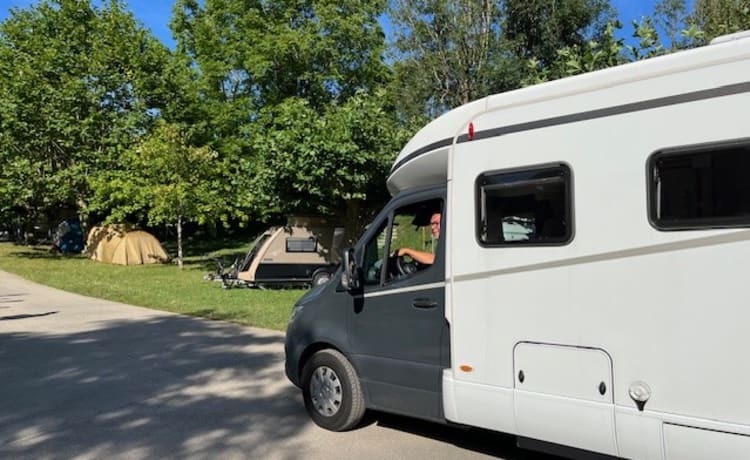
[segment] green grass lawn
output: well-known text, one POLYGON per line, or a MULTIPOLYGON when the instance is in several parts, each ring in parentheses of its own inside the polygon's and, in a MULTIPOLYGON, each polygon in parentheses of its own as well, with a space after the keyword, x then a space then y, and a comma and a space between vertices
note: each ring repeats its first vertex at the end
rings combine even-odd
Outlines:
POLYGON ((99 298, 194 316, 232 321, 241 324, 284 331, 293 304, 305 291, 298 289, 270 289, 266 290, 238 288, 225 290, 221 288, 221 283, 204 281, 203 275, 215 269, 214 257, 223 256, 230 264, 235 255, 245 254, 247 247, 240 244, 227 244, 224 249, 215 250, 203 256, 186 257, 185 269, 180 271, 175 264, 161 265, 131 266, 110 265, 93 261, 81 256, 68 256, 51 254, 46 247, 21 246, 8 243, 0 243, 0 269, 39 283, 68 291, 99 298))

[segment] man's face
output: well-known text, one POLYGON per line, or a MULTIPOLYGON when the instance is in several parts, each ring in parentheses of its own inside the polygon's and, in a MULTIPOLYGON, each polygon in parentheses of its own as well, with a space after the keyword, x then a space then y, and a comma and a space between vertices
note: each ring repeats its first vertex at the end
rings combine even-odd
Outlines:
POLYGON ((430 223, 432 234, 435 239, 439 239, 440 235, 440 227, 441 215, 440 213, 436 213, 431 216, 430 223))

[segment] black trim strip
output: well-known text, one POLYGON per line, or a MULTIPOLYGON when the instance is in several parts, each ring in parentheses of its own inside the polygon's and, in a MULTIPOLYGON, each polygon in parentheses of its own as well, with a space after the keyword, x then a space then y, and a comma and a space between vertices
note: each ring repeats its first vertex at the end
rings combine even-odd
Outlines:
POLYGON ((410 161, 414 158, 423 154, 439 148, 452 145, 453 138, 447 138, 442 140, 432 143, 413 152, 408 155, 392 167, 391 173, 397 169, 404 164, 410 161))
MULTIPOLYGON (((472 140, 480 140, 519 132, 572 123, 628 113, 709 99, 742 93, 750 92, 750 82, 745 82, 715 88, 677 95, 664 97, 600 109, 555 117, 496 128, 476 132, 472 140)), ((405 157, 392 168, 391 174, 407 162, 434 149, 452 144, 453 138, 447 138, 419 149, 405 157)), ((462 134, 458 138, 456 143, 469 142, 469 134, 462 134)))

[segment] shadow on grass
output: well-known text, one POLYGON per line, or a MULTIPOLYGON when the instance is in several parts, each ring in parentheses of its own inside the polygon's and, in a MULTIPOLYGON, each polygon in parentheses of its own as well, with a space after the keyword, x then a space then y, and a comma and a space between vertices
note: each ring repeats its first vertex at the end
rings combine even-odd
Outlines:
MULTIPOLYGON (((227 250, 236 250, 244 255, 246 251, 240 251, 240 248, 247 248, 254 239, 250 236, 237 236, 211 237, 207 235, 196 236, 189 238, 183 241, 183 257, 206 257, 210 254, 218 251, 227 250)), ((169 254, 177 254, 177 241, 170 240, 162 243, 162 245, 169 254)))
POLYGON ((66 260, 69 259, 86 259, 87 257, 83 254, 65 254, 51 250, 50 247, 44 246, 23 246, 23 249, 15 250, 7 254, 9 256, 18 258, 35 259, 66 260))
POLYGON ((183 264, 187 267, 198 269, 212 273, 216 272, 219 260, 223 261, 224 267, 228 269, 236 259, 241 263, 247 254, 247 252, 233 252, 219 256, 211 256, 195 257, 183 260, 183 264))

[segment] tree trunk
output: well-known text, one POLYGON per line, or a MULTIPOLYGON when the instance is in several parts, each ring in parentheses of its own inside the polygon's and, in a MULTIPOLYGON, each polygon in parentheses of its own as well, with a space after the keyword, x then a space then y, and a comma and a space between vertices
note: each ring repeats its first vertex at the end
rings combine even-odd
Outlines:
POLYGON ((183 268, 183 262, 182 239, 182 217, 178 215, 177 226, 177 241, 178 257, 177 255, 179 269, 182 270, 183 268))

